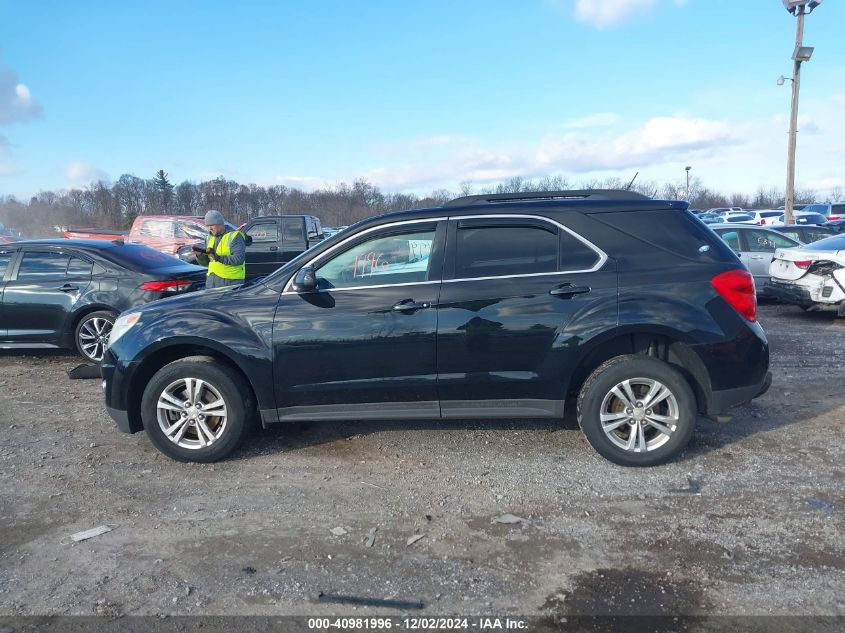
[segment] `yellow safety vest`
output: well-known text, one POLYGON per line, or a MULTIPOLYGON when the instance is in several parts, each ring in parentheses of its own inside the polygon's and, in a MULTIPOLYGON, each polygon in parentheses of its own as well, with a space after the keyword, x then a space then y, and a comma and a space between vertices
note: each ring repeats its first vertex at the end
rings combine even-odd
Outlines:
MULTIPOLYGON (((208 274, 214 274, 218 277, 224 279, 245 279, 245 263, 238 265, 226 265, 219 261, 209 260, 208 274)), ((230 243, 234 236, 240 232, 232 231, 224 234, 219 240, 219 244, 215 245, 219 238, 214 235, 209 235, 207 243, 207 248, 214 248, 215 252, 218 256, 229 256, 231 253, 230 243)))

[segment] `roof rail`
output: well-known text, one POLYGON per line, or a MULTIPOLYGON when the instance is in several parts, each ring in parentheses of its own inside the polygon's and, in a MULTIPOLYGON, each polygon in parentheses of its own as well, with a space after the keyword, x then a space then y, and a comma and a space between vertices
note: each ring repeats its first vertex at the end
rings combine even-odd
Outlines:
POLYGON ((633 191, 609 189, 596 189, 592 190, 571 190, 551 191, 477 195, 460 197, 447 202, 442 206, 468 206, 499 202, 515 202, 533 200, 589 199, 594 200, 616 200, 651 199, 644 195, 633 191))

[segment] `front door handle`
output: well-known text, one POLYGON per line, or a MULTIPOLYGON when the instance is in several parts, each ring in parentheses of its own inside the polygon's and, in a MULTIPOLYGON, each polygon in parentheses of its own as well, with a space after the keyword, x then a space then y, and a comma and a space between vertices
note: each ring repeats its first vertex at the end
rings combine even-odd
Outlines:
POLYGON ((428 302, 416 302, 412 299, 406 299, 395 304, 391 309, 395 312, 410 312, 430 308, 432 303, 428 302))
POLYGON ((762 255, 751 255, 750 258, 756 260, 761 260, 766 259, 766 256, 762 255))
POLYGON ((278 251, 278 246, 273 245, 275 246, 270 246, 269 249, 271 251, 278 251))
POLYGON ((69 284, 65 284, 57 289, 60 291, 65 292, 71 292, 78 291, 79 287, 75 285, 69 284))
POLYGON ((579 294, 585 294, 590 292, 591 288, 587 286, 577 286, 570 283, 566 283, 550 290, 549 294, 553 296, 567 297, 579 294))

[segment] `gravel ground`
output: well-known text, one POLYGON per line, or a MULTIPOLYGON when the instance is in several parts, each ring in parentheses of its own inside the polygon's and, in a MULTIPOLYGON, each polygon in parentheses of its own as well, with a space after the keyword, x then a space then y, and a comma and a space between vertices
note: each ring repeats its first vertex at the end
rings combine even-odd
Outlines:
POLYGON ((760 318, 771 340, 774 383, 768 395, 738 409, 731 424, 700 420, 691 448, 673 464, 647 469, 624 469, 602 459, 589 448, 570 413, 564 422, 380 422, 301 425, 256 433, 232 459, 213 465, 179 464, 156 452, 144 434, 122 435, 105 413, 98 380, 69 380, 64 372, 81 361, 72 356, 0 354, 0 615, 157 615, 397 613, 381 609, 343 607, 316 601, 320 592, 424 602, 423 614, 638 614, 845 615, 845 465, 845 395, 845 324, 826 314, 805 314, 792 307, 766 305, 760 318), (105 524, 114 530, 81 543, 71 543, 69 534, 105 524), (509 524, 494 521, 508 512, 525 520, 509 524))

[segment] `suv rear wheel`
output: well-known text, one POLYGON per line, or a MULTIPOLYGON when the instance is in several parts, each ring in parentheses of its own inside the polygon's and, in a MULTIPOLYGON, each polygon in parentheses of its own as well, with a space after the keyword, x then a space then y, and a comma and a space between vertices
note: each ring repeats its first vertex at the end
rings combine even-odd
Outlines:
POLYGON ((648 466, 666 462, 681 452, 692 436, 697 416, 695 396, 685 378, 669 364, 650 357, 627 355, 611 359, 600 366, 586 380, 578 396, 577 407, 578 422, 587 439, 596 451, 614 463, 627 466, 648 466))
POLYGON ((145 431, 155 446, 170 457, 180 461, 212 462, 223 458, 236 448, 246 431, 249 409, 244 394, 251 392, 242 377, 229 367, 210 357, 195 356, 172 362, 158 371, 149 382, 142 397, 141 414, 145 431))

